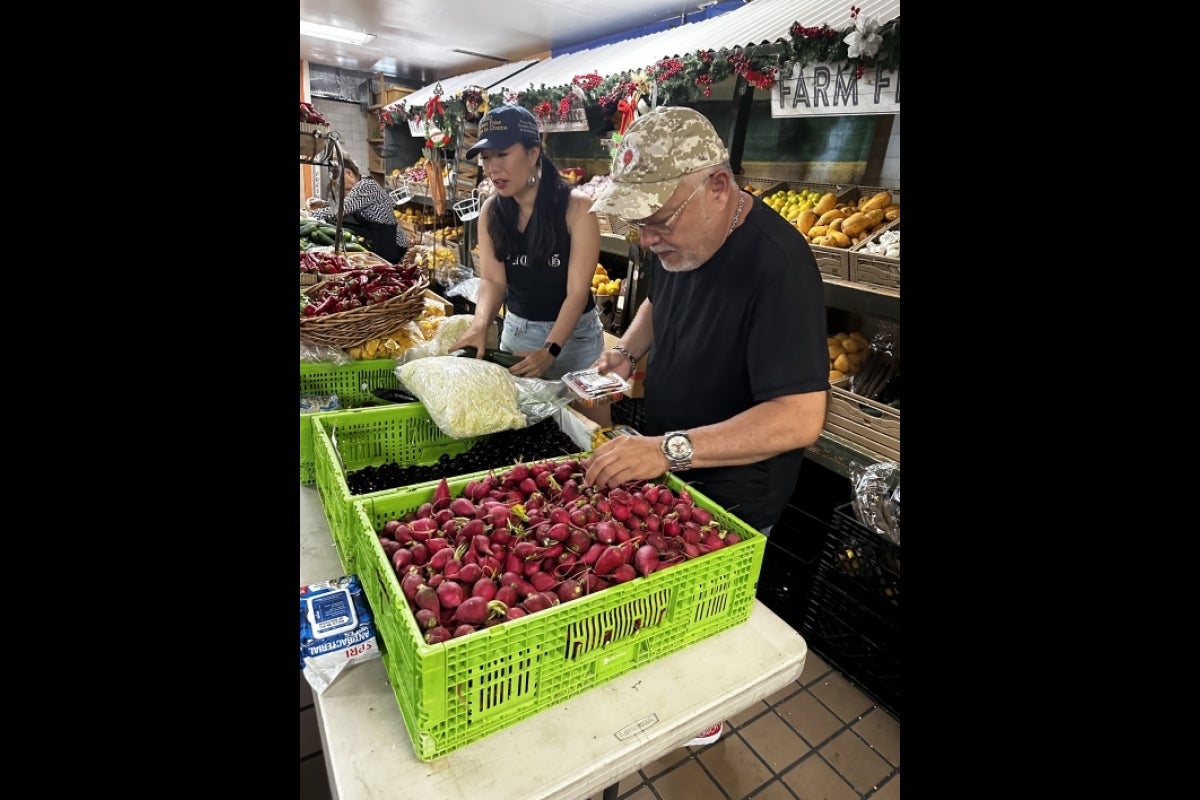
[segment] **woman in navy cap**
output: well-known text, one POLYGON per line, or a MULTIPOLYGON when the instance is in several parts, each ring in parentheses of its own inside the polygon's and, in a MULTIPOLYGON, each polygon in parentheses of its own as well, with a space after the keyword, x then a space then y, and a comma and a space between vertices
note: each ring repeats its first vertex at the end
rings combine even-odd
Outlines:
MULTIPOLYGON (((543 148, 536 120, 531 111, 516 105, 503 105, 488 112, 479 123, 479 140, 467 153, 468 159, 480 154, 483 172, 497 190, 482 205, 479 221, 479 262, 481 282, 477 295, 474 323, 449 349, 474 346, 482 359, 489 325, 506 303, 500 348, 524 357, 508 371, 517 376, 556 380, 565 373, 591 367, 603 350, 603 328, 590 287, 599 255, 600 234, 597 217, 590 212, 592 199, 569 186, 543 148)), ((608 405, 578 409, 602 425, 612 424, 608 405)))

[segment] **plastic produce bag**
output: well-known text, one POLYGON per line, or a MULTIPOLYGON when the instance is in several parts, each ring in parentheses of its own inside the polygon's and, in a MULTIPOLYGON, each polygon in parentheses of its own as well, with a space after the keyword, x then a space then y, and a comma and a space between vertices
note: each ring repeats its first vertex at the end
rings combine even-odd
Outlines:
POLYGON ((401 365, 410 363, 417 360, 437 356, 446 356, 449 352, 450 347, 470 326, 474 319, 474 315, 453 315, 448 317, 442 322, 431 340, 423 344, 418 344, 408 348, 398 360, 401 365))
POLYGON ((482 360, 444 355, 426 357, 398 366, 395 373, 403 385, 423 403, 428 414, 441 431, 452 438, 461 439, 526 427, 527 423, 518 403, 516 384, 506 369, 498 364, 482 360))

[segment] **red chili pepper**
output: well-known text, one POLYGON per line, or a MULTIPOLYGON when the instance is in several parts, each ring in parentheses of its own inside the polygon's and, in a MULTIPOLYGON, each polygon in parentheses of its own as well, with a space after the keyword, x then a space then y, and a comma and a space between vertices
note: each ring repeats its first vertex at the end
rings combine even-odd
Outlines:
POLYGON ((334 312, 339 301, 336 296, 331 295, 322 300, 315 306, 311 304, 304 309, 307 316, 318 316, 334 312), (311 315, 308 311, 312 311, 311 315))

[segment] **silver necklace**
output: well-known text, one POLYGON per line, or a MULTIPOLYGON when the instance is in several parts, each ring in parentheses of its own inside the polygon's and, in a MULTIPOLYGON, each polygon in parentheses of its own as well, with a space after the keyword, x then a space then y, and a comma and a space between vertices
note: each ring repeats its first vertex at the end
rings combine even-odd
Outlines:
POLYGON ((739 190, 739 202, 737 207, 726 237, 730 236, 738 224, 745 200, 746 194, 739 190))

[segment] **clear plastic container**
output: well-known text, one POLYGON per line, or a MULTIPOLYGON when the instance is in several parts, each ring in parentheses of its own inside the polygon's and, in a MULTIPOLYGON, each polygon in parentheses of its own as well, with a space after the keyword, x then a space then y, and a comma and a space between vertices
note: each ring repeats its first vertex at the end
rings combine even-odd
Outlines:
POLYGON ((585 407, 593 407, 618 400, 631 389, 631 385, 615 373, 600 374, 596 368, 565 373, 561 379, 580 400, 585 407))

